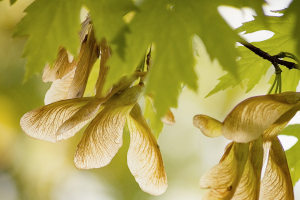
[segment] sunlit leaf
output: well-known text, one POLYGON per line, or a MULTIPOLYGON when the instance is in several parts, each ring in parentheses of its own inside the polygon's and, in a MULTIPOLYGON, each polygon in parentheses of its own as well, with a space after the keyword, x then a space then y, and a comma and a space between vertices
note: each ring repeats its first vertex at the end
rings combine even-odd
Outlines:
POLYGON ((150 126, 152 131, 156 138, 158 138, 159 135, 162 130, 164 125, 162 121, 156 117, 156 112, 154 110, 153 105, 149 97, 145 97, 145 103, 144 116, 148 121, 149 119, 149 126, 150 126))
MULTIPOLYGON (((244 23, 241 27, 236 30, 240 32, 245 31, 248 33, 252 33, 261 30, 269 30, 275 33, 273 37, 264 41, 251 43, 271 55, 275 55, 283 51, 292 53, 297 55, 296 48, 296 44, 293 34, 294 29, 296 20, 295 15, 289 15, 284 17, 267 17, 265 22, 258 17, 257 17, 252 21, 244 23), (268 26, 265 26, 267 22, 268 26)), ((228 73, 220 78, 220 82, 218 84, 208 95, 209 96, 222 90, 232 87, 234 87, 240 83, 244 80, 248 80, 246 92, 248 92, 253 89, 253 88, 267 72, 271 65, 269 61, 265 60, 246 48, 242 46, 243 47, 238 47, 240 54, 241 59, 237 61, 238 67, 236 70, 240 81, 237 81, 232 74, 228 73)), ((295 69, 289 70, 283 69, 282 80, 282 87, 283 91, 295 91, 296 87, 298 84, 300 77, 300 71, 295 69)), ((283 66, 280 68, 286 68, 283 66)))
POLYGON ((82 2, 86 5, 92 20, 95 30, 95 34, 99 42, 105 37, 110 43, 115 38, 117 34, 125 34, 120 32, 126 27, 126 24, 122 17, 129 12, 136 9, 132 1, 128 0, 96 0, 98 1, 90 0, 86 0, 82 2))
POLYGON ((10 0, 10 4, 12 5, 18 0, 10 0))
POLYGON ((298 142, 291 148, 286 151, 286 155, 291 176, 293 184, 294 185, 300 178, 300 153, 299 155, 300 149, 299 135, 300 129, 300 125, 298 124, 294 125, 290 125, 283 130, 281 134, 284 135, 289 135, 298 138, 298 142))
POLYGON ((80 27, 79 13, 81 8, 81 4, 79 0, 70 1, 68 0, 35 0, 25 11, 27 14, 16 27, 14 35, 17 36, 29 36, 29 37, 24 50, 23 56, 27 58, 26 69, 26 78, 36 73, 39 73, 47 63, 53 64, 60 46, 63 46, 75 56, 79 47, 79 41, 78 34, 80 27))
POLYGON ((191 89, 196 90, 197 86, 196 82, 197 78, 193 68, 194 66, 194 61, 192 49, 192 36, 198 34, 203 41, 210 55, 211 59, 217 58, 225 69, 233 73, 235 68, 235 60, 237 53, 234 44, 237 39, 236 34, 228 26, 219 14, 217 8, 219 4, 213 1, 175 1, 171 2, 167 1, 149 1, 147 0, 140 4, 139 8, 135 16, 129 25, 130 31, 125 37, 127 45, 124 48, 125 55, 114 54, 109 62, 111 69, 108 75, 108 86, 117 81, 118 77, 127 74, 132 73, 139 64, 149 46, 153 44, 153 64, 150 69, 148 79, 146 86, 146 92, 155 94, 154 104, 159 118, 163 116, 169 107, 177 107, 177 98, 181 90, 182 84, 186 85, 191 89), (218 36, 221 31, 224 37, 218 36), (204 17, 201 13, 206 13, 204 17), (159 20, 156 19, 159 15, 159 20))
POLYGON ((292 1, 288 9, 287 10, 286 14, 287 18, 288 18, 295 15, 296 19, 294 22, 294 28, 292 34, 292 36, 294 40, 296 47, 296 52, 299 57, 300 55, 300 43, 299 39, 300 27, 300 13, 298 8, 300 7, 300 2, 295 0, 293 1, 292 1))

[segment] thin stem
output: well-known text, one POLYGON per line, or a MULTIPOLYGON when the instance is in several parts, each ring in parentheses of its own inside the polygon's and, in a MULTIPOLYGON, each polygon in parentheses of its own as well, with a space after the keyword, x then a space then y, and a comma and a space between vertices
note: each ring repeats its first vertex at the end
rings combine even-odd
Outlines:
POLYGON ((151 45, 150 48, 149 52, 146 57, 146 60, 147 70, 148 72, 150 67, 151 61, 151 45))
POLYGON ((279 84, 278 82, 279 86, 279 93, 281 93, 282 86, 281 82, 282 84, 281 79, 281 74, 277 75, 279 76, 279 81, 278 79, 279 84))
POLYGON ((275 80, 274 80, 272 85, 268 93, 268 94, 272 94, 271 93, 277 81, 277 76, 276 74, 275 80))
POLYGON ((277 84, 276 85, 275 94, 279 93, 278 92, 279 86, 279 83, 278 85, 279 79, 278 74, 276 74, 276 78, 277 84))
MULTIPOLYGON (((150 49, 147 55, 147 53, 146 53, 142 63, 142 66, 140 70, 144 72, 145 70, 145 61, 146 63, 146 68, 147 66, 146 72, 150 71, 149 70, 149 68, 151 60, 151 46, 150 49)), ((140 78, 140 83, 144 83, 145 79, 145 76, 144 76, 140 78)))

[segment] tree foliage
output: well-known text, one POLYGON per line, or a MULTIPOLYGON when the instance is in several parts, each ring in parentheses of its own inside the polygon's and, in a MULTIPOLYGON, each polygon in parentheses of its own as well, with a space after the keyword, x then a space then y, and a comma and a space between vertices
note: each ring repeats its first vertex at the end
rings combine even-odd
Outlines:
MULTIPOLYGON (((23 55, 28 58, 26 67, 28 76, 41 71, 47 62, 54 63, 59 46, 63 46, 74 55, 79 47, 78 39, 76 34, 79 30, 79 13, 81 6, 85 6, 89 11, 96 33, 96 37, 100 40, 104 37, 108 40, 114 53, 109 62, 111 69, 107 78, 106 88, 117 81, 122 76, 128 74, 135 70, 143 58, 148 47, 153 46, 153 62, 148 79, 146 92, 156 94, 154 103, 159 118, 165 113, 168 107, 177 107, 177 98, 183 85, 185 85, 196 91, 197 87, 197 77, 194 70, 193 46, 192 37, 196 35, 202 39, 212 60, 218 58, 224 69, 234 76, 234 80, 238 79, 235 60, 238 55, 235 44, 238 38, 237 33, 232 30, 222 18, 218 12, 218 7, 223 2, 219 1, 208 2, 204 1, 198 2, 192 1, 140 1, 136 2, 115 0, 111 1, 53 1, 49 2, 41 0, 33 2, 26 10, 27 15, 18 25, 14 36, 30 35, 23 55), (127 13, 135 16, 127 24, 124 19, 127 13), (222 37, 218 36, 222 31, 222 37)), ((252 6, 261 14, 261 0, 254 3, 235 1, 227 1, 228 5, 237 7, 252 6)))

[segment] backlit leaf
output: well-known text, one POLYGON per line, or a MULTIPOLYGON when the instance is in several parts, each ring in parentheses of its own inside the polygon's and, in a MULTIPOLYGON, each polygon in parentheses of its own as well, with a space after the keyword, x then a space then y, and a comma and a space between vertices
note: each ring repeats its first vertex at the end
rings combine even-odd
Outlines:
POLYGON ((10 0, 10 4, 12 5, 18 0, 10 0))
MULTIPOLYGON (((296 43, 293 35, 293 31, 295 26, 295 15, 291 14, 283 17, 267 17, 264 23, 260 18, 256 17, 255 20, 248 22, 244 23, 241 27, 236 30, 240 32, 245 31, 248 33, 252 33, 261 30, 269 30, 275 33, 270 39, 264 41, 258 42, 253 42, 252 44, 257 47, 270 54, 271 55, 275 55, 283 51, 292 53, 296 55, 296 43), (265 23, 269 24, 267 27, 265 23)), ((224 90, 230 87, 234 87, 240 83, 244 80, 248 80, 246 92, 249 92, 260 80, 266 73, 272 64, 269 61, 265 60, 243 46, 238 48, 241 58, 237 61, 238 67, 236 70, 239 78, 238 82, 230 72, 220 78, 220 82, 218 84, 208 95, 209 96, 222 90, 224 90)), ((300 77, 300 71, 295 69, 289 70, 282 66, 283 71, 282 76, 282 87, 283 91, 295 91, 296 87, 298 84, 300 77)))
MULTIPOLYGON (((114 54, 109 62, 111 69, 108 74, 108 80, 106 87, 117 81, 120 76, 127 74, 132 73, 139 64, 148 48, 152 45, 153 49, 153 63, 149 72, 148 81, 146 85, 146 93, 153 93, 155 96, 154 103, 159 119, 163 116, 169 107, 177 107, 177 98, 183 85, 187 85, 190 89, 197 90, 197 77, 194 70, 194 61, 192 49, 192 37, 196 34, 201 37, 210 55, 211 59, 217 58, 224 68, 234 73, 235 61, 237 54, 234 44, 237 38, 235 33, 229 27, 219 14, 217 8, 219 4, 213 1, 181 1, 177 0, 171 2, 166 0, 162 1, 152 1, 146 0, 141 3, 137 12, 130 24, 129 23, 130 32, 125 35, 126 45, 122 51, 112 51, 115 52, 125 52, 125 55, 114 54), (221 31, 224 37, 218 36, 221 31)), ((125 40, 117 40, 119 44, 125 40)))
POLYGON ((128 0, 96 0, 98 1, 91 0, 87 0, 82 2, 86 5, 89 11, 95 30, 95 34, 99 42, 105 37, 110 43, 114 39, 117 34, 126 26, 125 22, 122 17, 130 11, 135 10, 135 7, 132 1, 128 0))
POLYGON ((286 151, 286 155, 291 176, 293 184, 294 185, 300 178, 300 153, 299 155, 300 149, 299 135, 300 129, 300 125, 298 124, 294 124, 296 125, 290 125, 285 128, 282 132, 281 134, 283 135, 287 135, 296 137, 298 138, 298 142, 291 148, 286 151))
POLYGON ((162 130, 164 125, 162 121, 156 117, 156 112, 154 110, 152 102, 151 102, 149 97, 145 97, 145 107, 144 116, 148 121, 149 119, 149 123, 148 123, 151 129, 152 130, 155 137, 157 139, 159 135, 162 130))
POLYGON ((300 43, 299 39, 300 25, 300 11, 299 13, 300 2, 295 0, 292 2, 287 10, 286 16, 294 16, 295 14, 296 20, 294 22, 294 28, 292 34, 292 36, 295 41, 296 49, 296 51, 299 57, 300 53, 300 43))
POLYGON ((29 36, 29 38, 24 49, 23 56, 27 58, 26 71, 26 78, 36 73, 39 73, 47 63, 53 64, 60 46, 63 46, 75 56, 79 47, 79 39, 78 32, 80 28, 80 23, 79 14, 81 7, 80 1, 78 0, 71 1, 67 0, 36 0, 24 11, 28 14, 20 21, 15 30, 14 36, 29 36))

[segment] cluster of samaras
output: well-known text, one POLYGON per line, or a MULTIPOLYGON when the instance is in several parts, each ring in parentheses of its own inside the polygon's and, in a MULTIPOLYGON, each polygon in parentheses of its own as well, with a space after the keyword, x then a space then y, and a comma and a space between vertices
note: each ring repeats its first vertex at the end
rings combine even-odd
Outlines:
MULTIPOLYGON (((74 160, 76 167, 83 169, 98 168, 109 164, 122 145, 123 141, 122 137, 125 124, 127 122, 130 133, 130 146, 128 152, 128 165, 131 172, 142 189, 150 194, 157 195, 161 194, 167 189, 167 179, 160 151, 156 140, 146 122, 139 106, 138 100, 144 86, 143 81, 146 72, 140 71, 133 72, 131 76, 123 76, 119 82, 111 87, 108 91, 104 91, 104 85, 107 73, 109 69, 106 62, 110 56, 110 49, 105 39, 98 43, 95 38, 93 28, 90 20, 88 17, 82 24, 82 28, 79 34, 81 42, 81 46, 79 54, 74 58, 69 57, 67 51, 63 48, 60 49, 57 59, 52 67, 47 65, 44 71, 43 77, 43 81, 49 81, 53 82, 45 97, 45 106, 39 108, 25 114, 21 120, 21 127, 31 137, 52 142, 57 142, 71 137, 88 123, 89 123, 77 147, 74 160), (98 77, 95 87, 95 95, 91 97, 83 97, 91 70, 95 63, 100 56, 100 68, 98 77)), ((174 117, 171 112, 167 112, 170 115, 162 120, 170 124, 174 123, 174 117)))
POLYGON ((219 163, 210 170, 204 174, 200 181, 201 188, 210 188, 203 199, 231 199, 284 200, 294 200, 293 187, 285 153, 277 136, 279 135, 291 119, 300 109, 300 93, 294 92, 286 92, 284 93, 253 97, 245 100, 237 105, 227 116, 223 122, 214 119, 205 115, 196 115, 194 118, 194 125, 200 129, 206 136, 215 137, 222 135, 233 142, 227 145, 225 152, 219 163), (263 162, 266 164, 266 169, 261 178, 263 162))

